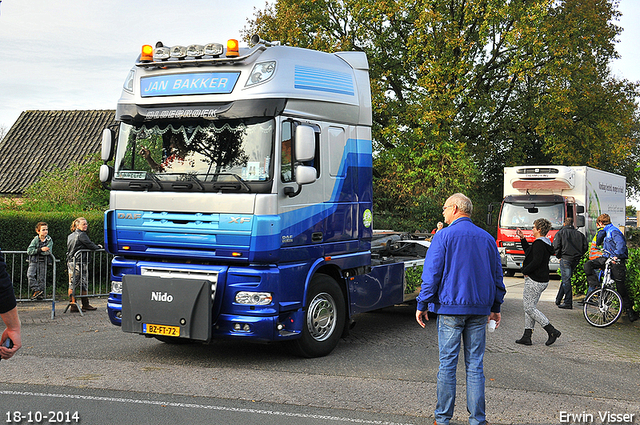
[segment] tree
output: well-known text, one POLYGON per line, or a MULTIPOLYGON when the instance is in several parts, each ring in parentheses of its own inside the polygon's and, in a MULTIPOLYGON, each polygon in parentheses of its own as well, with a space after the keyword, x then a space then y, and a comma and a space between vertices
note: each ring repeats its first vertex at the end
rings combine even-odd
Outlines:
POLYGON ((629 191, 636 192, 640 187, 634 168, 638 163, 637 85, 611 77, 608 64, 615 56, 615 38, 622 30, 613 23, 619 16, 616 0, 528 0, 505 2, 501 0, 414 0, 403 2, 378 0, 278 0, 255 14, 245 35, 259 33, 263 38, 276 39, 292 45, 330 51, 355 49, 365 51, 369 60, 373 101, 375 158, 377 208, 401 211, 409 218, 427 204, 431 210, 454 191, 466 192, 482 203, 501 198, 502 170, 505 165, 528 164, 586 165, 627 175, 629 191))

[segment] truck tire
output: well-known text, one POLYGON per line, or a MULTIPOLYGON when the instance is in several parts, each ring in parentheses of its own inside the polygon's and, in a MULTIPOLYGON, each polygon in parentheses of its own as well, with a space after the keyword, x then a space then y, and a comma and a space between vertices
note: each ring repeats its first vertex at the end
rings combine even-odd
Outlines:
POLYGON ((337 345, 344 329, 346 317, 345 298, 337 282, 329 276, 324 274, 317 274, 312 278, 307 295, 308 300, 305 311, 305 318, 300 338, 291 342, 294 352, 303 357, 311 358, 324 356, 330 353, 337 345))

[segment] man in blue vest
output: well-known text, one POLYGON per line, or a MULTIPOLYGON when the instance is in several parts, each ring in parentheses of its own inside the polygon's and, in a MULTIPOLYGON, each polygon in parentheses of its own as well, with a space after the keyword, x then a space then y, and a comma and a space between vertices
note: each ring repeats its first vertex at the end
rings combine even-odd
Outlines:
POLYGON ((625 238, 622 232, 615 226, 611 222, 609 214, 601 214, 597 219, 596 223, 597 227, 603 227, 597 234, 596 245, 603 245, 603 253, 602 257, 587 261, 584 265, 584 269, 589 287, 589 292, 592 292, 599 284, 595 269, 600 269, 604 268, 606 260, 611 257, 614 261, 611 267, 611 274, 616 284, 616 288, 621 297, 629 320, 633 322, 639 318, 633 309, 633 305, 631 301, 625 284, 626 274, 626 261, 628 258, 628 251, 625 238))

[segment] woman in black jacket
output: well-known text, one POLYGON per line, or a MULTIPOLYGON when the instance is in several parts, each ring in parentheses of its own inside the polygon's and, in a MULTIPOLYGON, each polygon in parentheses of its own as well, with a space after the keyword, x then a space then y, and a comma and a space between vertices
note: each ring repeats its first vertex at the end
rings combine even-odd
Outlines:
POLYGON ((547 317, 537 309, 538 302, 543 291, 547 288, 549 281, 549 257, 555 253, 551 242, 546 236, 552 226, 547 219, 538 219, 534 221, 533 234, 536 239, 529 245, 521 229, 517 229, 516 234, 520 238, 525 255, 522 270, 525 280, 523 292, 523 303, 525 315, 525 326, 524 335, 516 343, 527 345, 532 345, 531 338, 535 322, 540 323, 548 334, 548 339, 544 345, 548 346, 554 343, 561 333, 551 325, 547 317))

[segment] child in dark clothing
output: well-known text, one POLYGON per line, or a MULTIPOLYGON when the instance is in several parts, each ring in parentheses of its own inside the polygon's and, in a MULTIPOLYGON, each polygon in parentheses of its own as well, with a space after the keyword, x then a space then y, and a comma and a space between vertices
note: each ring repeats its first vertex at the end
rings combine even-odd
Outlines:
POLYGON ((548 334, 548 339, 544 345, 548 346, 554 343, 561 333, 551 325, 547 317, 537 309, 538 302, 543 291, 547 288, 549 280, 549 257, 555 253, 550 240, 546 236, 552 226, 547 219, 538 219, 534 221, 533 234, 536 239, 530 245, 525 238, 521 229, 517 229, 516 234, 521 240, 525 256, 522 269, 525 279, 523 294, 523 303, 525 315, 525 326, 524 335, 516 343, 527 345, 532 345, 531 338, 535 322, 540 323, 548 334))
POLYGON ((32 292, 31 300, 39 300, 44 299, 44 294, 47 265, 51 263, 51 257, 53 242, 50 236, 48 236, 48 224, 44 222, 38 222, 35 228, 37 235, 32 241, 27 249, 27 253, 29 256, 29 265, 27 273, 30 288, 32 292))

